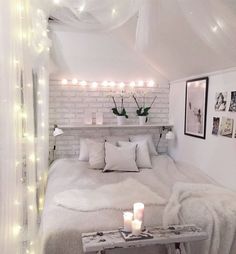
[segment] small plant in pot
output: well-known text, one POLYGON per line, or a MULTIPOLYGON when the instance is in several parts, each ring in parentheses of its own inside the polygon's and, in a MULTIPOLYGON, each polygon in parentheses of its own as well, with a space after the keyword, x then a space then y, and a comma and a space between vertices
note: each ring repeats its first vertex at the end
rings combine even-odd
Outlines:
POLYGON ((134 94, 133 97, 133 98, 138 108, 136 111, 136 113, 139 118, 139 124, 142 125, 146 124, 148 122, 148 118, 149 112, 157 97, 158 96, 154 97, 154 98, 151 104, 149 105, 151 106, 146 106, 145 103, 145 96, 143 100, 144 101, 143 106, 139 106, 141 105, 139 104, 137 99, 134 94))
POLYGON ((114 107, 112 109, 113 114, 116 115, 117 119, 117 124, 119 125, 123 125, 125 123, 125 119, 129 117, 128 116, 126 110, 124 106, 124 97, 125 96, 121 95, 121 105, 122 106, 118 107, 114 96, 112 96, 113 104, 114 102, 114 107))

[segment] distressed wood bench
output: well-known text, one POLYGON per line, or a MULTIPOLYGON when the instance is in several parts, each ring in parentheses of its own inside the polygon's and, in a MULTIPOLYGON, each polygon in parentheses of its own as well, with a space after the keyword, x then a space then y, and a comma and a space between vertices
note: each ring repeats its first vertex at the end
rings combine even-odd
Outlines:
POLYGON ((121 234, 119 230, 106 231, 87 233, 83 233, 82 236, 83 249, 84 253, 88 253, 93 252, 104 254, 106 250, 110 250, 118 248, 137 248, 146 246, 157 245, 165 245, 167 246, 174 245, 175 253, 181 253, 180 247, 180 243, 190 243, 190 242, 206 240, 208 237, 207 233, 202 230, 194 225, 174 225, 167 227, 156 227, 148 228, 148 230, 153 236, 153 238, 149 239, 136 240, 130 241, 125 241, 121 234))

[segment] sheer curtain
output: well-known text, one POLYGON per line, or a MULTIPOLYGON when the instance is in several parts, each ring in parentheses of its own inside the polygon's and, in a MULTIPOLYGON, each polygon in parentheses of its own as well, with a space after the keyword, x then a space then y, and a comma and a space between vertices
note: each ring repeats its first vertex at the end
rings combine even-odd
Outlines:
POLYGON ((61 24, 68 25, 75 28, 81 32, 90 32, 109 31, 119 27, 125 23, 136 14, 137 14, 142 3, 150 0, 124 0, 120 1, 114 0, 74 0, 60 0, 59 3, 52 8, 51 15, 61 24))
POLYGON ((231 0, 193 0, 177 0, 178 3, 183 12, 184 15, 198 36, 209 46, 218 54, 227 55, 229 59, 235 60, 236 58, 235 41, 236 43, 236 2, 231 0))
POLYGON ((29 253, 33 254, 37 252, 36 239, 40 209, 42 209, 44 189, 48 162, 48 143, 47 139, 48 135, 48 119, 47 115, 48 101, 47 95, 48 91, 48 75, 46 69, 48 54, 50 43, 47 37, 47 17, 42 9, 30 0, 12 0, 6 1, 0 0, 0 39, 1 43, 0 52, 0 84, 1 88, 0 97, 0 201, 1 205, 0 214, 0 241, 1 253, 6 254, 29 253))

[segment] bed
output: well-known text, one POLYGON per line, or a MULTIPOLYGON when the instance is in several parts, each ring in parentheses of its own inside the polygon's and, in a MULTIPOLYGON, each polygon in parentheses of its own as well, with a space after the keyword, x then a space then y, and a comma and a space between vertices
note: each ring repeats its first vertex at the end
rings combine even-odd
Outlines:
MULTIPOLYGON (((142 169, 139 173, 117 172, 102 173, 102 171, 89 169, 87 162, 83 162, 76 159, 60 159, 54 162, 50 169, 45 202, 45 206, 42 217, 40 231, 42 251, 43 254, 82 254, 81 233, 94 231, 114 229, 123 226, 122 206, 121 210, 107 209, 101 209, 96 211, 82 212, 75 209, 70 209, 56 204, 54 199, 57 194, 68 190, 75 189, 81 190, 89 188, 95 192, 99 187, 109 185, 116 184, 130 178, 134 179, 156 193, 164 199, 168 201, 173 194, 172 189, 176 182, 188 183, 215 184, 213 180, 200 171, 191 167, 175 162, 167 155, 160 155, 151 157, 153 169, 142 169)), ((154 205, 156 206, 145 207, 145 225, 161 225, 163 222, 163 214, 166 208, 166 204, 154 205)), ((156 253, 163 254, 167 253, 165 246, 157 246, 140 249, 116 250, 111 253, 156 253)), ((202 249, 197 243, 191 247, 193 253, 205 253, 198 251, 202 249)), ((192 202, 190 207, 204 213, 197 202, 192 202)), ((186 214, 187 222, 194 222, 192 217, 186 214)), ((231 244, 232 251, 236 246, 231 244)), ((139 192, 134 186, 134 191, 139 192)), ((224 252, 227 254, 236 252, 224 252)))

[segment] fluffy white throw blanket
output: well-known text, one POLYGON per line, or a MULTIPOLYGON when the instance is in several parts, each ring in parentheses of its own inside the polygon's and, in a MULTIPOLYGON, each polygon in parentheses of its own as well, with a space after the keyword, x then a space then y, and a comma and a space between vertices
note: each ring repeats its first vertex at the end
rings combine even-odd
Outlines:
POLYGON ((114 184, 105 185, 95 189, 82 189, 84 190, 74 189, 68 190, 57 194, 54 198, 54 202, 58 205, 62 206, 66 208, 73 209, 84 212, 89 211, 96 211, 106 209, 114 209, 119 210, 132 209, 133 204, 136 202, 143 202, 146 206, 159 205, 165 205, 167 202, 161 197, 156 193, 152 191, 146 186, 142 184, 138 181, 134 179, 128 178, 127 180, 114 184))
POLYGON ((163 221, 164 225, 188 223, 194 223, 197 225, 202 227, 209 235, 209 239, 197 244, 201 248, 196 251, 188 246, 186 253, 217 254, 231 254, 236 253, 234 243, 236 236, 236 193, 214 185, 206 184, 176 183, 173 187, 173 191, 164 212, 163 221))

